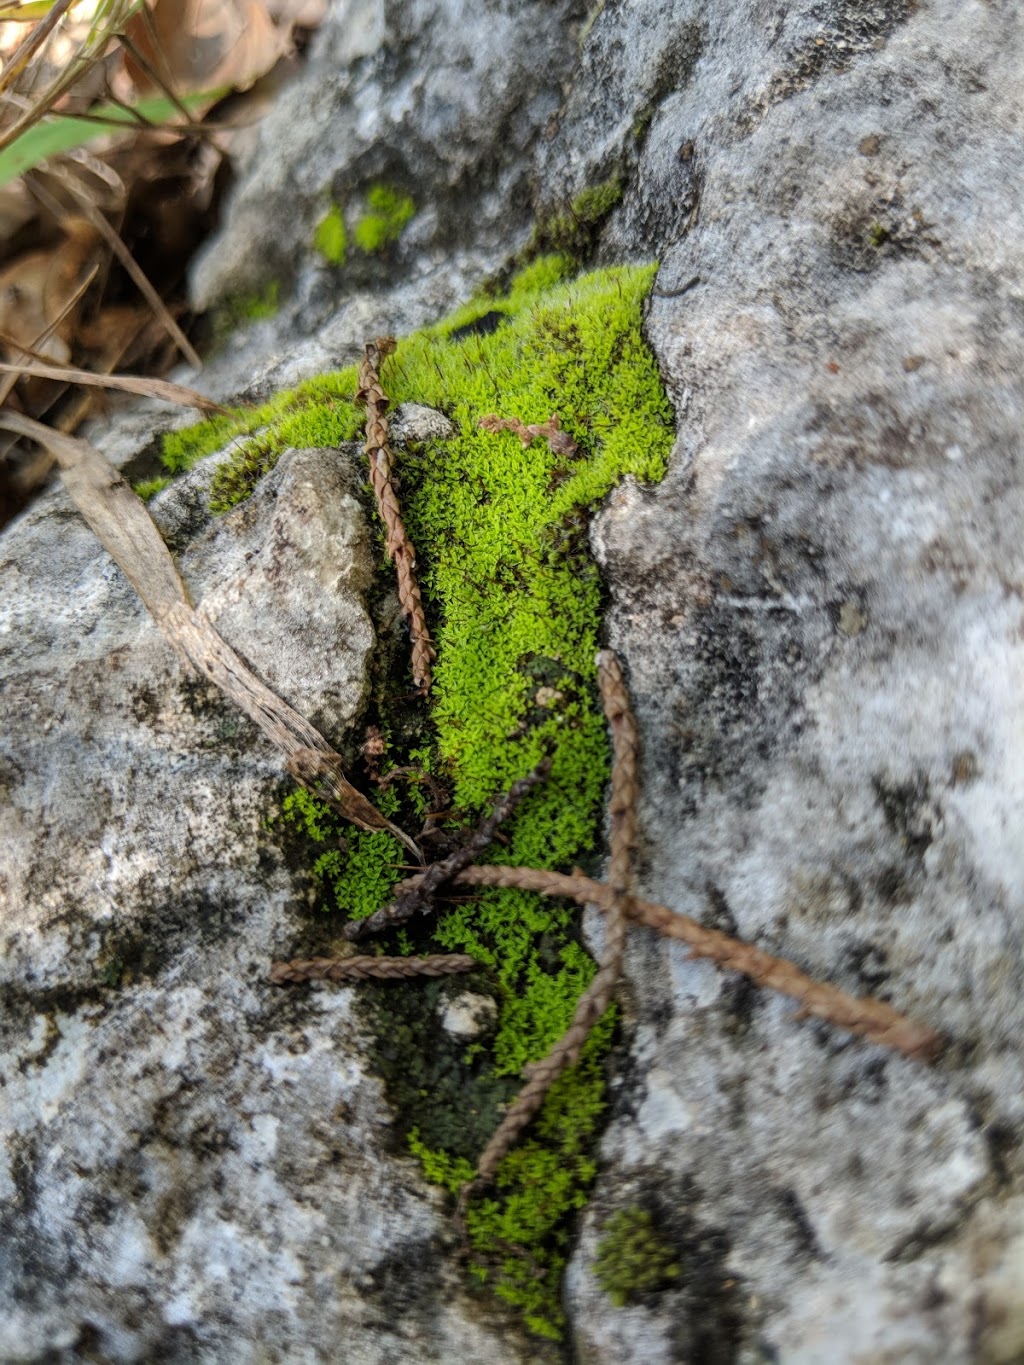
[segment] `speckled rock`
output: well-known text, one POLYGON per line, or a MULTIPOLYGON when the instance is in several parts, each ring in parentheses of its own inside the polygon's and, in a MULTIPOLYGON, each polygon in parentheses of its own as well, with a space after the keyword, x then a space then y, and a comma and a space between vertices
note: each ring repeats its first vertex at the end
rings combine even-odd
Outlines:
MULTIPOLYGON (((0 1358, 6 1361, 324 1361, 341 1340, 350 1361, 521 1359, 512 1337, 502 1340, 461 1295, 449 1225, 413 1162, 393 1154, 382 1087, 365 1062, 350 989, 285 992, 266 983, 269 961, 307 942, 308 877, 289 866, 279 826, 267 824, 284 778, 279 757, 244 718, 183 666, 61 492, 54 492, 5 532, 0 545, 0 692, 5 720, 1 741, 0 1030, 0 1358)), ((351 450, 288 452, 248 504, 211 525, 202 495, 216 457, 159 497, 153 509, 196 598, 208 604, 222 632, 293 705, 339 740, 359 711, 374 634, 362 599, 372 564, 351 450)))
POLYGON ((202 254, 192 274, 192 300, 203 309, 277 280, 285 283, 285 318, 263 329, 264 348, 285 363, 278 385, 293 384, 295 365, 324 369, 353 361, 365 336, 420 327, 461 301, 508 253, 511 234, 527 235, 530 225, 530 152, 558 111, 562 82, 577 49, 583 7, 569 0, 495 0, 485 5, 453 0, 336 0, 314 41, 308 64, 300 77, 279 96, 243 164, 220 237, 202 254), (397 241, 381 252, 361 253, 351 235, 372 186, 380 184, 412 196, 417 211, 397 241), (335 203, 349 220, 349 247, 343 271, 326 263, 314 249, 315 226, 335 203), (294 343, 279 347, 284 332, 294 343))
MULTIPOLYGON (((630 970, 631 1043, 598 1187, 568 1284, 578 1349, 585 1360, 1011 1361, 1024 1352, 1024 1291, 1011 1278, 1020 1243, 1024 877, 1024 647, 1021 642, 1024 215, 1017 194, 1020 15, 984 5, 827 4, 782 15, 750 4, 700 8, 699 55, 651 117, 637 179, 604 239, 610 253, 655 241, 662 258, 648 329, 680 411, 680 441, 670 476, 655 490, 626 486, 613 496, 593 535, 613 593, 610 641, 627 656, 644 741, 642 885, 646 893, 787 956, 854 992, 876 992, 948 1033, 947 1058, 930 1071, 793 1019, 793 1008, 660 944, 635 943, 630 970), (617 1311, 593 1279, 593 1261, 611 1213, 634 1204, 649 1210, 678 1254, 683 1273, 675 1284, 617 1311), (679 236, 679 165, 689 167, 698 190, 695 219, 679 236)), ((588 86, 569 98, 575 149, 597 144, 597 52, 588 86)), ((604 8, 604 65, 614 72, 630 22, 627 6, 604 8)))

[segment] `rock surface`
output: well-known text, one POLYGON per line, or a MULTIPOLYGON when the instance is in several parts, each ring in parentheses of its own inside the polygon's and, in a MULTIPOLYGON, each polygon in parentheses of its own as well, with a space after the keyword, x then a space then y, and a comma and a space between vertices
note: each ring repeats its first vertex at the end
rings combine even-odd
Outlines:
MULTIPOLYGON (((1021 597, 1024 221, 1016 193, 1019 16, 995 8, 864 4, 771 16, 752 5, 701 8, 699 54, 686 81, 655 112, 639 166, 640 189, 624 203, 604 246, 615 253, 655 239, 663 258, 648 329, 681 410, 679 451, 669 477, 654 491, 627 486, 614 495, 593 536, 613 592, 610 641, 627 656, 645 743, 642 881, 646 892, 783 954, 855 992, 876 992, 945 1030, 952 1041, 946 1060, 930 1071, 792 1020, 792 1009, 663 945, 634 946, 632 1055, 603 1151, 606 1166, 573 1269, 569 1291, 581 1355, 600 1360, 780 1359, 787 1362, 1019 1360, 1024 1349, 1024 1293, 1008 1268, 1019 1260, 1024 819, 1021 597), (678 1284, 620 1313, 594 1283, 591 1263, 610 1212, 636 1203, 651 1210, 681 1258, 678 1284), (700 190, 696 225, 678 237, 679 148, 700 190)), ((601 61, 617 71, 628 11, 605 9, 592 34, 594 72, 564 121, 574 145, 597 145, 601 61)))
MULTIPOLYGON (((1 552, 0 683, 6 725, 0 745, 2 888, 0 1062, 0 1359, 325 1361, 341 1339, 351 1360, 520 1358, 465 1304, 446 1246, 452 1235, 437 1198, 409 1158, 392 1155, 382 1086, 365 1064, 350 990, 283 992, 267 984, 268 963, 306 939, 307 874, 289 868, 280 832, 266 823, 284 778, 279 756, 214 689, 186 672, 113 564, 58 491, 5 531, 1 552)), ((213 459, 152 504, 196 600, 206 603, 223 635, 298 709, 339 737, 359 709, 374 633, 362 597, 371 573, 370 547, 352 450, 289 452, 249 502, 211 526, 203 498, 213 459)))
MULTIPOLYGON (((194 290, 204 303, 287 274, 295 291, 279 317, 244 331, 207 373, 212 394, 257 393, 354 358, 364 337, 432 321, 524 242, 532 216, 617 173, 625 194, 599 239, 603 259, 661 258, 648 329, 680 418, 679 450, 664 484, 616 493, 592 534, 611 589, 610 641, 627 658, 644 742, 641 889, 858 992, 876 992, 949 1034, 947 1057, 928 1070, 793 1018, 793 1008, 637 932, 628 958, 626 1055, 566 1295, 578 1356, 586 1361, 1015 1362, 1024 1355, 1024 1192, 1022 1188, 1024 940, 1024 585, 1021 18, 1014 6, 949 0, 675 1, 659 6, 609 0, 588 15, 566 4, 366 3, 334 9, 307 72, 272 115, 194 290), (335 273, 311 252, 312 231, 329 198, 352 203, 377 179, 411 192, 420 211, 390 253, 335 273), (679 1276, 618 1309, 593 1275, 608 1218, 639 1205, 675 1253, 679 1276)), ((11 527, 4 538, 6 695, 21 738, 4 740, 7 1019, 3 1105, 12 1131, 0 1344, 14 1358, 223 1358, 329 1359, 342 1333, 350 1360, 529 1359, 534 1349, 481 1323, 460 1299, 436 1199, 407 1163, 381 1154, 388 1116, 351 1033, 348 992, 279 999, 257 983, 259 966, 297 930, 296 885, 262 819, 280 769, 203 687, 189 686, 122 582, 57 496, 11 527)), ((199 582, 221 553, 189 510, 187 484, 159 504, 199 582)), ((332 661, 334 724, 345 724, 366 655, 332 661)), ((274 591, 264 512, 232 534, 260 537, 251 599, 274 591)), ((281 655, 299 705, 316 706, 324 686, 299 687, 316 638, 281 655)), ((302 573, 316 573, 316 545, 303 546, 302 573)))

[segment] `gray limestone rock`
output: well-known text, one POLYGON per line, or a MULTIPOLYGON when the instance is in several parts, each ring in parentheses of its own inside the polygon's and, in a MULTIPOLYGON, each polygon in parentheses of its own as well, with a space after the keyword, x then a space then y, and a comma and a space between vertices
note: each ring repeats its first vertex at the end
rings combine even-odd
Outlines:
POLYGON ((299 291, 313 310, 332 291, 332 268, 323 263, 312 272, 314 228, 333 201, 345 211, 351 229, 364 209, 367 190, 379 183, 413 195, 417 212, 398 243, 385 256, 360 254, 350 238, 346 270, 379 288, 396 274, 421 278, 440 267, 451 277, 451 254, 482 252, 499 261, 508 248, 511 205, 519 232, 527 230, 528 153, 558 109, 561 78, 570 65, 577 40, 577 7, 565 0, 491 0, 486 5, 457 0, 337 0, 317 36, 306 71, 280 95, 260 130, 229 206, 224 233, 203 255, 193 276, 193 296, 200 307, 260 285, 273 276, 299 282, 299 291))
MULTIPOLYGON (((350 989, 285 992, 267 984, 269 962, 306 944, 309 878, 289 865, 281 827, 267 823, 284 785, 280 759, 247 720, 181 663, 63 495, 54 491, 5 532, 0 546, 1 846, 0 970, 4 1007, 0 1020, 0 1358, 6 1361, 329 1360, 341 1340, 351 1361, 520 1359, 463 1298, 439 1199, 409 1159, 390 1154, 390 1113, 364 1057, 350 989)), ((159 497, 152 507, 196 599, 206 604, 226 639, 301 712, 339 739, 359 712, 374 633, 363 600, 372 558, 352 451, 289 451, 247 504, 211 524, 202 495, 217 456, 159 497)))
MULTIPOLYGON (((876 992, 948 1033, 946 1060, 930 1071, 792 1019, 793 1009, 660 943, 633 946, 630 1057, 568 1289, 580 1353, 590 1360, 1010 1361, 1024 1352, 1024 1292, 1007 1269, 1019 1255, 1024 1016, 1021 643, 1024 220, 1016 190, 1024 158, 1007 140, 1019 92, 1020 17, 1002 8, 835 4, 775 18, 750 5, 701 8, 701 53, 688 78, 656 110, 639 163, 639 186, 613 220, 604 249, 634 250, 643 196, 662 206, 648 224, 663 254, 648 329, 680 411, 680 441, 671 473, 658 489, 620 488, 593 531, 613 595, 609 639, 627 657, 644 743, 641 883, 646 893, 795 960, 856 993, 876 992), (680 1257, 680 1281, 619 1311, 595 1282, 592 1266, 611 1212, 636 1205, 649 1210, 680 1257), (681 239, 671 204, 673 146, 698 168, 699 212, 681 239)), ((569 107, 594 111, 595 76, 569 107)))

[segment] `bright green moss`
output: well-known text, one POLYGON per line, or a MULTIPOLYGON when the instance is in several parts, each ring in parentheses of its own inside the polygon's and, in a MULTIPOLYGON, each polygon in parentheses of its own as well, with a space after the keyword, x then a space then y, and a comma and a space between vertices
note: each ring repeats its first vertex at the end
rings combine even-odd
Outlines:
POLYGON ((169 486, 172 481, 170 477, 158 476, 153 478, 139 481, 133 485, 134 492, 144 501, 148 501, 169 486))
POLYGON ((249 321, 265 320, 276 316, 280 307, 280 283, 272 279, 262 289, 245 296, 238 301, 236 307, 236 315, 240 320, 249 321))
POLYGON ((638 1206, 617 1211, 604 1225, 593 1267, 593 1273, 599 1285, 617 1307, 623 1307, 640 1295, 666 1288, 679 1277, 680 1269, 673 1248, 659 1236, 650 1213, 638 1206))
MULTIPOLYGON (((505 297, 474 300, 444 322, 401 341, 381 376, 392 401, 426 403, 448 414, 455 438, 395 457, 405 517, 414 545, 439 660, 428 704, 411 702, 407 659, 398 676, 379 679, 374 705, 388 745, 380 764, 431 773, 450 795, 451 822, 465 826, 490 808, 496 794, 549 755, 552 775, 521 806, 496 857, 514 863, 564 868, 592 859, 599 843, 609 750, 594 679, 603 589, 586 541, 588 515, 626 473, 649 482, 663 475, 673 437, 672 413, 641 331, 641 308, 654 268, 616 268, 560 284, 565 258, 541 258, 520 274, 505 297), (545 441, 482 432, 478 421, 490 413, 541 424, 555 412, 578 445, 573 458, 553 454, 545 441)), ((417 945, 473 953, 500 1008, 495 1034, 467 1049, 430 1029, 441 984, 394 986, 360 993, 376 1002, 379 1064, 404 1133, 428 1176, 454 1191, 465 1179, 528 1062, 542 1056, 563 1032, 595 966, 578 941, 576 908, 515 891, 486 891, 440 914, 433 928, 409 923, 417 945)), ((532 1331, 556 1339, 564 1328, 558 1293, 574 1212, 584 1204, 594 1173, 592 1155, 604 1108, 603 1062, 615 1025, 611 1010, 591 1036, 579 1065, 560 1079, 526 1137, 503 1162, 492 1194, 470 1205, 467 1220, 474 1276, 520 1310, 532 1331)), ((384 904, 407 855, 389 836, 342 829, 327 809, 298 792, 285 800, 286 813, 317 843, 316 866, 328 903, 361 917, 384 904)), ((243 419, 258 435, 231 465, 239 488, 290 444, 323 444, 355 434, 354 368, 304 385, 243 419)), ((427 787, 408 777, 370 795, 398 823, 416 830, 424 812, 427 787)))
POLYGON ((345 262, 347 251, 347 237, 343 213, 338 205, 332 205, 317 226, 314 236, 314 247, 331 266, 341 266, 345 262))
POLYGON ((230 415, 214 417, 193 427, 167 434, 163 439, 162 462, 172 475, 191 469, 201 459, 232 444, 231 452, 214 474, 209 501, 210 510, 220 514, 249 496, 262 476, 271 470, 284 448, 332 447, 353 438, 360 430, 365 417, 353 402, 355 369, 306 381, 290 393, 279 395, 255 409, 238 409, 230 415))
POLYGON ((163 437, 161 461, 171 476, 190 470, 198 461, 222 448, 227 441, 238 431, 240 422, 245 419, 240 410, 233 415, 217 415, 197 425, 168 433, 163 437))
POLYGON ((369 211, 359 220, 353 231, 353 240, 358 249, 368 254, 375 254, 392 242, 397 240, 407 224, 415 214, 415 204, 411 197, 404 195, 385 185, 378 184, 371 187, 367 192, 366 199, 369 211))

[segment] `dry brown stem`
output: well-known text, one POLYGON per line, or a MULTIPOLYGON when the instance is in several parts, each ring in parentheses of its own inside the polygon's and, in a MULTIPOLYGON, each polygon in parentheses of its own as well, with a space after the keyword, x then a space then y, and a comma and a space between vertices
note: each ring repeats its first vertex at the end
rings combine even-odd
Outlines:
POLYGON ((357 401, 365 402, 367 409, 365 450, 368 458, 370 477, 380 515, 385 527, 387 553, 395 563, 400 605, 410 624, 413 678, 418 689, 425 693, 431 685, 431 666, 436 654, 427 625, 417 577, 415 551, 406 531, 392 480, 389 428, 386 413, 390 402, 381 385, 379 371, 383 359, 395 350, 393 338, 382 337, 367 343, 359 372, 357 401))
POLYGON ((347 924, 343 931, 346 938, 353 941, 375 934, 406 921, 418 913, 429 913, 433 908, 433 899, 437 891, 484 852, 493 840, 500 825, 508 819, 528 792, 546 777, 550 769, 550 760, 544 760, 530 774, 514 783, 507 793, 498 800, 492 813, 480 823, 465 845, 443 860, 436 862, 424 871, 402 881, 396 888, 396 895, 391 902, 367 918, 347 924))
MULTIPOLYGON (((708 958, 724 969, 743 973, 758 984, 796 999, 801 1006, 800 1017, 817 1017, 920 1061, 933 1060, 942 1049, 943 1041, 937 1032, 906 1017, 884 1002, 871 997, 855 997, 809 976, 789 960, 777 957, 724 933, 704 927, 687 915, 632 896, 628 901, 629 918, 663 935, 683 941, 691 948, 692 956, 708 958)), ((473 866, 453 879, 465 885, 512 887, 593 904, 606 912, 615 894, 610 886, 579 875, 568 875, 534 869, 492 866, 473 866)))
POLYGON ((572 437, 561 430, 557 413, 552 415, 545 424, 524 424, 519 418, 501 418, 491 413, 478 421, 479 429, 494 433, 507 430, 516 434, 525 448, 534 440, 539 438, 546 440, 553 454, 570 457, 575 456, 578 448, 572 437))
POLYGON ((480 966, 475 959, 466 955, 455 954, 418 957, 359 956, 336 958, 298 959, 271 963, 270 980, 273 984, 288 984, 319 980, 342 982, 372 979, 383 980, 401 980, 419 976, 436 977, 470 971, 480 966))

